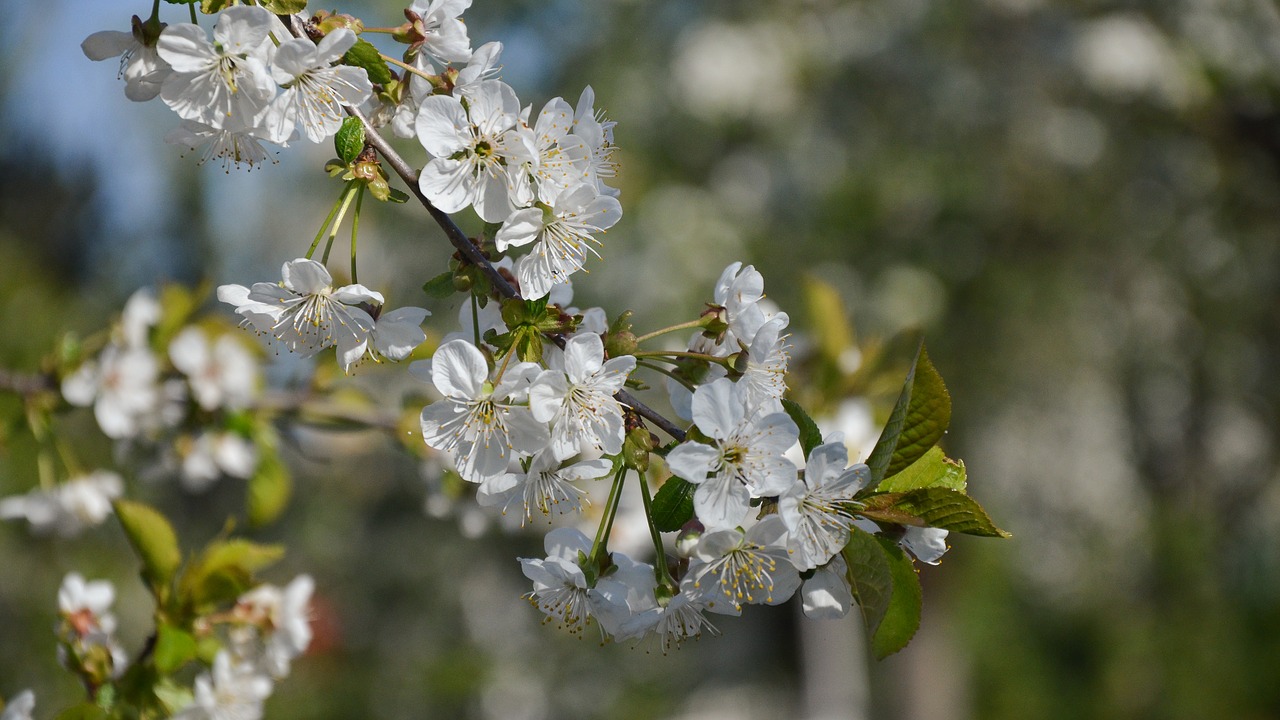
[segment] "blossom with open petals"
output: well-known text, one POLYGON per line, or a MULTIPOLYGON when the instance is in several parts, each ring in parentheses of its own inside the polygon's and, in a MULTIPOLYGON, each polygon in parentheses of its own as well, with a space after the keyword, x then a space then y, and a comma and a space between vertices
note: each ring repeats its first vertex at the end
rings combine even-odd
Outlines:
POLYGON ((803 477, 779 497, 779 514, 789 530, 793 563, 801 570, 811 569, 827 562, 848 543, 852 516, 846 507, 856 493, 868 483, 870 476, 868 466, 860 463, 847 468, 848 452, 840 436, 833 436, 828 442, 813 449, 809 456, 803 477))
POLYGON ((703 601, 710 612, 738 615, 743 604, 779 604, 790 598, 800 584, 799 572, 787 557, 787 530, 781 518, 776 515, 769 515, 744 532, 736 527, 706 532, 699 540, 689 570, 694 595, 703 601))
POLYGON ((273 15, 262 7, 237 5, 222 11, 214 28, 212 43, 203 28, 191 23, 171 24, 161 35, 156 47, 160 55, 174 70, 162 82, 160 98, 183 119, 196 120, 220 128, 230 118, 236 118, 248 124, 264 110, 275 96, 277 88, 263 59, 264 43, 269 43, 268 36, 278 25, 273 15))
POLYGON ((63 537, 73 537, 89 527, 97 526, 113 513, 111 501, 121 496, 123 489, 123 480, 118 474, 103 470, 98 470, 86 475, 70 479, 46 490, 37 488, 24 495, 0 499, 0 519, 26 518, 35 533, 54 532, 63 537))
POLYGON ((274 140, 288 140, 297 130, 311 142, 319 142, 336 133, 345 117, 342 106, 358 106, 371 96, 373 87, 364 68, 345 65, 333 66, 356 42, 356 35, 348 28, 338 28, 329 33, 317 44, 306 38, 295 38, 282 43, 276 52, 271 71, 273 78, 284 89, 272 102, 266 121, 274 140))
POLYGON ((520 473, 508 473, 485 480, 478 491, 476 500, 483 506, 500 506, 504 514, 514 507, 520 512, 522 525, 527 521, 532 521, 535 512, 547 517, 578 512, 582 508, 587 491, 574 483, 604 477, 613 469, 612 462, 602 458, 574 463, 563 467, 549 449, 534 455, 530 461, 528 469, 520 473))
POLYGON ((529 402, 534 418, 551 424, 551 449, 557 458, 564 459, 593 448, 611 456, 621 451, 624 433, 621 404, 612 396, 621 390, 629 374, 637 366, 634 356, 623 356, 605 361, 603 343, 599 334, 580 334, 567 340, 563 353, 550 354, 550 368, 539 374, 529 389, 529 402))
POLYGON ((692 416, 698 428, 713 443, 685 442, 673 449, 667 457, 667 463, 674 474, 698 486, 694 495, 694 507, 698 518, 710 529, 733 528, 740 524, 749 511, 751 497, 775 496, 789 489, 796 480, 796 467, 782 455, 797 441, 799 431, 794 422, 784 412, 765 412, 748 404, 743 387, 725 377, 698 387, 692 398, 692 416))
POLYGON ((300 258, 284 263, 281 283, 256 283, 250 288, 237 285, 223 285, 218 288, 218 300, 237 306, 236 310, 255 330, 270 334, 294 352, 307 356, 329 347, 336 347, 338 362, 345 370, 365 354, 376 321, 358 304, 383 305, 383 295, 358 284, 332 288, 332 277, 322 263, 300 258))
POLYGON ((441 345, 431 360, 431 380, 444 399, 423 409, 421 419, 424 440, 430 447, 450 453, 460 474, 467 480, 478 482, 504 474, 511 460, 519 453, 531 454, 545 447, 548 439, 547 427, 535 419, 526 404, 528 385, 540 369, 535 363, 510 363, 501 378, 491 379, 485 356, 469 341, 458 339, 441 345))
POLYGON ((502 222, 511 212, 508 188, 507 160, 508 144, 516 139, 514 131, 520 112, 519 101, 511 87, 498 80, 486 80, 477 84, 475 90, 468 94, 466 107, 457 96, 433 95, 422 100, 415 125, 416 136, 432 158, 423 169, 419 178, 420 190, 441 210, 448 213, 457 212, 470 205, 485 222, 502 222))
POLYGON ((105 30, 91 34, 81 43, 81 49, 89 59, 96 61, 119 58, 119 77, 126 81, 125 97, 137 103, 153 99, 160 93, 162 84, 171 69, 168 63, 159 55, 155 45, 146 45, 141 21, 135 17, 133 30, 129 32, 105 30))
POLYGON ((622 209, 616 198, 600 194, 594 186, 582 183, 560 193, 551 207, 537 206, 517 210, 508 215, 494 239, 499 250, 533 244, 531 251, 518 260, 516 272, 522 292, 526 298, 535 299, 546 296, 554 285, 567 281, 571 275, 584 267, 588 255, 600 256, 596 248, 602 244, 596 235, 604 233, 621 219, 622 209))

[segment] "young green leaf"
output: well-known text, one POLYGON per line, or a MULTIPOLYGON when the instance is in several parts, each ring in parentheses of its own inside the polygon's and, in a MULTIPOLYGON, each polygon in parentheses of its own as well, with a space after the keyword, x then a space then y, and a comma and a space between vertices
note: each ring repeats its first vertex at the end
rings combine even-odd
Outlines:
POLYGON ((965 492, 967 481, 965 467, 961 461, 947 458, 940 448, 935 446, 922 457, 898 473, 887 478, 875 489, 881 492, 903 492, 928 487, 944 487, 961 492, 965 492))
POLYGON ((196 657, 197 645, 195 638, 189 633, 178 628, 166 624, 159 627, 153 652, 156 669, 163 674, 171 674, 196 657))
POLYGON ((799 404, 791 400, 783 398, 781 402, 785 411, 796 424, 799 429, 799 436, 804 458, 807 460, 812 450, 822 443, 821 431, 813 420, 799 404))
POLYGON ((344 119, 341 126, 334 137, 335 150, 342 161, 348 164, 355 162, 363 150, 365 142, 365 129, 363 124, 358 118, 350 117, 344 119))
POLYGON ((168 520, 156 510, 142 503, 118 499, 112 505, 130 544, 143 562, 144 575, 157 595, 169 583, 181 562, 181 553, 176 536, 168 520))
POLYGON ((951 410, 951 400, 944 383, 929 359, 925 347, 921 345, 888 422, 867 462, 871 470, 873 484, 899 472, 924 455, 943 435, 949 425, 951 410))
POLYGON ((364 40, 358 40, 344 56, 342 61, 346 64, 363 68, 367 71, 370 81, 374 83, 383 84, 390 82, 394 77, 388 65, 382 58, 376 47, 364 40))
POLYGON ((228 540, 213 542, 184 572, 179 584, 179 596, 189 608, 197 611, 209 606, 232 601, 254 586, 254 573, 278 561, 284 552, 283 547, 262 545, 243 540, 228 540))
POLYGON ((288 15, 301 13, 305 9, 307 4, 306 0, 259 0, 259 5, 277 15, 288 15))
POLYGON ((287 467, 282 463, 274 449, 260 448, 261 456, 257 469, 248 484, 246 502, 249 523, 254 526, 262 526, 275 521, 286 508, 291 497, 292 483, 287 467))
POLYGON ((883 659, 905 647, 919 628, 922 608, 922 591, 913 561, 892 539, 876 537, 887 561, 892 581, 892 593, 882 619, 871 639, 872 651, 878 659, 883 659))
POLYGON ((678 530, 693 517, 693 496, 696 486, 680 478, 673 476, 665 481, 654 497, 652 506, 654 525, 660 532, 670 532, 678 530))
POLYGON ((967 495, 947 487, 927 487, 900 493, 887 493, 870 496, 864 500, 862 506, 854 509, 856 513, 873 520, 905 525, 940 528, 953 532, 988 537, 1011 537, 1008 533, 998 528, 979 504, 967 495))
POLYGON ((434 277, 422 286, 423 291, 429 296, 433 298, 440 299, 447 298, 456 291, 454 283, 454 271, 446 271, 434 277))
POLYGON ((858 605, 868 636, 874 636, 889 607, 893 590, 892 569, 882 546, 874 536, 856 527, 851 527, 850 539, 842 552, 848 568, 847 576, 854 599, 858 605))

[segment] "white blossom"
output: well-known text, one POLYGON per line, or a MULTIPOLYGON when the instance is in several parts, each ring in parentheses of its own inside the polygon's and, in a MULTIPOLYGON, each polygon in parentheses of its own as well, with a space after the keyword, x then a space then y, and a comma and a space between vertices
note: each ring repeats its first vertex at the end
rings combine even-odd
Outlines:
POLYGON ((85 362, 75 371, 63 379, 61 390, 68 403, 82 407, 93 405, 95 418, 104 434, 114 439, 130 438, 139 434, 147 424, 148 416, 154 412, 163 398, 158 382, 160 370, 157 360, 150 349, 109 344, 96 358, 85 362))
POLYGON ((311 643, 312 637, 310 604, 314 589, 314 580, 308 575, 299 575, 283 589, 270 584, 263 584, 247 592, 238 599, 234 614, 237 620, 248 624, 253 630, 251 637, 242 638, 237 648, 242 657, 256 664, 273 677, 282 678, 288 675, 292 661, 304 653, 311 643))
POLYGON ((790 598, 801 583, 798 571, 788 558, 786 528, 781 518, 776 515, 769 515, 746 531, 734 528, 711 531, 701 535, 689 569, 694 595, 704 602, 709 611, 725 614, 740 614, 742 604, 780 604, 790 598))
POLYGON ((545 447, 549 436, 546 426, 535 420, 528 407, 521 404, 527 400, 528 384, 540 369, 533 363, 510 363, 502 377, 490 381, 487 362, 481 351, 465 340, 454 340, 440 346, 432 358, 431 379, 437 390, 444 396, 442 400, 424 408, 421 418, 424 439, 430 447, 450 453, 460 474, 467 480, 477 482, 504 474, 511 460, 520 452, 531 454, 545 447))
POLYGON ((180 476, 183 487, 190 492, 202 492, 223 475, 245 479, 250 478, 258 467, 258 452, 256 446, 249 440, 233 432, 223 432, 205 431, 196 436, 185 450, 181 463, 180 476))
POLYGON ((548 533, 544 542, 547 557, 543 559, 521 559, 522 571, 533 583, 533 590, 525 596, 537 608, 572 634, 580 634, 592 618, 598 622, 603 633, 615 634, 632 612, 625 602, 628 587, 643 584, 643 576, 653 577, 642 566, 617 553, 614 561, 619 561, 619 570, 609 579, 598 580, 596 584, 611 587, 608 593, 589 586, 586 575, 579 564, 582 558, 589 558, 593 543, 580 531, 573 528, 558 528, 548 533))
POLYGON ((549 369, 539 374, 529 389, 530 408, 536 421, 551 423, 551 450, 559 460, 594 449, 610 455, 620 453, 624 437, 622 407, 613 396, 621 389, 636 365, 635 357, 626 356, 604 360, 603 342, 598 334, 575 335, 567 341, 563 352, 549 355, 549 369))
POLYGON ((11 698, 0 713, 0 720, 32 720, 35 703, 35 697, 33 691, 28 689, 20 692, 11 698))
POLYGON ((381 357, 397 362, 410 356, 414 350, 426 340, 426 336, 421 327, 422 322, 430 315, 430 311, 417 307, 407 306, 379 313, 371 334, 371 352, 376 357, 381 357))
POLYGON ((501 250, 533 244, 531 251, 518 260, 516 272, 522 292, 526 298, 535 299, 546 296, 554 285, 565 281, 584 266, 588 254, 599 257, 597 249, 602 243, 594 236, 603 233, 621 219, 622 209, 616 198, 600 194, 592 185, 578 184, 558 195, 552 207, 538 206, 516 210, 509 215, 495 237, 496 247, 501 250))
POLYGON ((817 568, 813 575, 804 581, 801 590, 803 614, 812 619, 840 619, 847 615, 853 603, 852 592, 847 575, 848 567, 842 554, 836 553, 828 563, 817 568))
POLYGON ((459 16, 471 5, 471 0, 415 0, 409 9, 421 16, 424 38, 419 49, 441 63, 467 62, 472 55, 467 28, 459 16))
POLYGON ((616 149, 613 137, 613 129, 616 123, 605 119, 602 112, 597 112, 594 107, 594 90, 588 85, 582 92, 575 110, 571 139, 562 143, 567 151, 582 158, 578 165, 582 181, 593 185, 600 193, 616 197, 620 191, 607 185, 606 181, 616 176, 617 163, 613 156, 616 149), (576 140, 578 147, 570 149, 576 140))
POLYGON ((118 474, 103 470, 97 470, 87 475, 73 478, 46 490, 37 488, 24 495, 0 499, 0 519, 26 518, 35 533, 53 532, 63 537, 74 537, 87 528, 99 525, 113 512, 111 502, 123 493, 123 481, 118 474))
POLYGON ((267 129, 256 124, 248 123, 243 118, 234 117, 226 119, 219 127, 195 120, 183 120, 180 125, 165 136, 165 142, 194 150, 201 147, 205 148, 197 164, 203 164, 212 160, 219 160, 224 172, 229 173, 233 168, 239 169, 242 164, 250 171, 269 159, 273 162, 279 162, 271 157, 262 142, 270 140, 267 129))
POLYGON ((268 71, 262 54, 269 35, 277 26, 273 15, 262 7, 238 5, 222 11, 214 28, 212 43, 203 29, 192 23, 171 24, 161 35, 157 47, 160 56, 172 66, 173 71, 163 80, 160 98, 183 119, 196 120, 220 129, 231 117, 250 125, 266 109, 276 92, 276 85, 268 71))
POLYGON ((506 474, 484 480, 476 495, 480 505, 488 507, 499 506, 505 514, 514 507, 520 512, 522 526, 533 519, 535 511, 545 516, 570 514, 580 511, 586 499, 586 491, 574 483, 584 480, 593 480, 606 476, 613 468, 612 463, 605 459, 588 460, 561 467, 561 463, 548 448, 531 457, 527 471, 506 474))
POLYGON ((159 94, 164 80, 171 71, 169 64, 159 55, 155 46, 148 46, 139 39, 141 29, 140 25, 132 32, 106 30, 93 33, 82 42, 81 49, 88 58, 96 62, 119 57, 119 77, 126 81, 125 97, 136 102, 150 101, 159 94))
POLYGON ((679 593, 661 603, 650 594, 645 609, 635 611, 621 626, 615 636, 616 640, 654 638, 663 654, 680 645, 687 639, 700 637, 704 629, 711 635, 718 635, 719 631, 707 619, 702 610, 706 607, 701 601, 690 594, 691 584, 686 582, 679 593))
POLYGON ((263 703, 273 690, 272 680, 248 663, 236 663, 228 651, 220 650, 215 657, 211 672, 202 673, 195 679, 193 701, 173 716, 175 720, 261 720, 263 713, 263 703))
POLYGON ((278 140, 289 140, 297 130, 315 144, 335 134, 342 124, 344 114, 341 106, 358 106, 372 95, 372 85, 365 69, 346 65, 333 66, 357 41, 355 33, 346 28, 338 28, 329 33, 317 44, 306 38, 296 38, 286 41, 277 49, 271 71, 274 80, 284 88, 272 103, 265 122, 270 129, 272 138, 278 140))
POLYGON ((849 456, 840 436, 833 436, 810 453, 803 477, 779 497, 779 513, 790 533, 791 560, 800 570, 808 570, 823 564, 839 552, 849 540, 852 515, 845 506, 870 480, 870 471, 864 463, 846 467, 849 456))
POLYGON ((694 495, 694 506, 697 516, 709 529, 735 528, 749 512, 751 497, 776 496, 787 490, 796 480, 796 467, 782 455, 798 440, 798 429, 789 416, 780 412, 762 412, 748 405, 742 388, 725 377, 696 389, 692 402, 692 415, 699 430, 713 441, 711 445, 688 441, 673 449, 667 457, 667 463, 674 474, 698 486, 694 495))
POLYGON ((258 362, 241 343, 229 335, 222 335, 212 342, 205 331, 194 325, 181 330, 169 345, 169 357, 175 368, 186 376, 192 397, 202 409, 211 410, 222 408, 241 409, 249 406, 257 395, 261 374, 258 362))
POLYGON ((432 158, 422 170, 419 180, 420 189, 439 209, 447 213, 457 212, 471 205, 484 222, 501 222, 511 213, 506 165, 509 142, 515 141, 514 131, 520 112, 519 101, 512 89, 500 80, 485 80, 468 95, 468 103, 465 107, 458 97, 432 94, 421 102, 415 126, 417 138, 432 158))
POLYGON ((375 324, 373 319, 358 303, 383 305, 382 295, 357 283, 333 289, 331 275, 322 264, 308 259, 300 258, 285 263, 282 268, 282 280, 279 284, 257 283, 250 289, 237 285, 223 285, 218 288, 218 300, 236 306, 236 312, 258 331, 270 334, 294 352, 307 356, 329 347, 336 347, 338 363, 346 370, 366 353, 370 336, 375 324))

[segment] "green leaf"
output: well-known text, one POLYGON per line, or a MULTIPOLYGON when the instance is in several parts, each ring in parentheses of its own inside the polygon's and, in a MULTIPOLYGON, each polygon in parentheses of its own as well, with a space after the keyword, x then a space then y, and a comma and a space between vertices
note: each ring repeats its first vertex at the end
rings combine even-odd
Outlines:
POLYGON ((456 291, 454 284, 454 273, 451 271, 446 271, 434 277, 422 286, 423 291, 430 297, 440 299, 446 298, 451 295, 456 291))
POLYGON ((178 5, 185 4, 194 4, 198 0, 165 0, 166 3, 178 5))
POLYGON ((277 15, 287 15, 300 13, 305 9, 307 4, 306 0, 259 0, 259 5, 277 15))
POLYGON ((883 432, 867 462, 871 470, 873 484, 898 473, 924 455, 942 436, 949 425, 951 410, 951 400, 941 377, 931 363, 922 343, 908 374, 901 393, 883 432))
POLYGON ((60 712, 55 718, 55 720, 106 720, 108 716, 104 710, 95 704, 88 702, 84 702, 68 708, 60 712))
POLYGON ((965 492, 967 481, 965 467, 961 461, 947 458, 940 448, 935 446, 922 457, 900 472, 885 479, 876 489, 882 492, 902 492, 929 487, 944 487, 961 492, 965 492))
POLYGON ((227 540, 211 543, 196 561, 190 564, 180 581, 179 589, 180 595, 186 605, 197 612, 206 607, 233 601, 255 585, 254 573, 278 561, 284 552, 283 547, 262 545, 243 540, 227 540))
POLYGON ((363 68, 367 71, 371 82, 382 84, 392 81, 394 77, 386 62, 382 58, 376 47, 364 40, 358 40, 344 56, 342 61, 346 64, 363 68))
POLYGON ((945 487, 928 487, 901 493, 887 493, 870 496, 864 500, 861 507, 853 508, 855 513, 873 520, 906 525, 945 529, 951 532, 988 537, 1011 537, 1008 533, 998 528, 979 504, 964 493, 945 487))
POLYGON ((178 628, 168 625, 161 625, 158 630, 153 655, 156 668, 161 674, 171 674, 196 657, 197 651, 197 644, 193 635, 178 628))
POLYGON ((822 443, 821 432, 814 421, 800 405, 793 401, 785 398, 781 402, 786 412, 796 424, 799 429, 799 437, 804 457, 807 460, 812 450, 822 443))
POLYGON ((678 530, 694 516, 693 497, 696 486, 680 478, 673 476, 665 481, 654 497, 652 504, 652 514, 655 527, 662 532, 670 532, 678 530))
POLYGON ((247 490, 246 507, 249 523, 254 526, 262 526, 275 521, 286 508, 291 497, 292 483, 287 467, 282 463, 274 448, 264 447, 260 446, 261 457, 255 472, 249 481, 247 490))
POLYGON ((922 606, 922 591, 913 561, 892 539, 876 537, 887 561, 892 581, 892 593, 882 618, 871 639, 872 651, 878 659, 883 659, 905 647, 919 628, 922 606))
POLYGON ((236 0, 200 0, 201 11, 206 14, 213 14, 221 11, 234 4, 236 0))
POLYGON ((343 163, 348 164, 354 163, 364 149, 365 141, 365 129, 363 123, 356 117, 347 117, 343 121, 341 126, 334 137, 334 144, 335 150, 343 163))
POLYGON ((124 500, 118 500, 113 503, 115 512, 130 543, 143 562, 145 576, 157 596, 161 594, 161 589, 169 583, 181 562, 181 554, 174 530, 166 518, 153 508, 141 503, 124 500))
POLYGON ((194 699, 192 690, 176 683, 168 678, 160 678, 155 684, 153 690, 155 698, 165 711, 163 717, 169 717, 191 704, 194 699))
POLYGON ((873 535, 856 527, 851 527, 850 539, 842 552, 848 568, 847 576, 853 597, 858 605, 868 636, 873 638, 887 611, 891 600, 893 587, 893 575, 889 560, 881 544, 873 535))

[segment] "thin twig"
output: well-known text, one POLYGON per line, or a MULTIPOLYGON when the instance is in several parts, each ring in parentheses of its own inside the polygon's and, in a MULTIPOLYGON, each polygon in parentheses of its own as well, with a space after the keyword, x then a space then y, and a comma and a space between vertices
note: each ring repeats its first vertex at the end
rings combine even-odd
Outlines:
POLYGON ((12 371, 0 367, 0 390, 12 392, 19 395, 28 396, 55 389, 56 385, 54 378, 50 375, 44 374, 31 374, 12 371))

